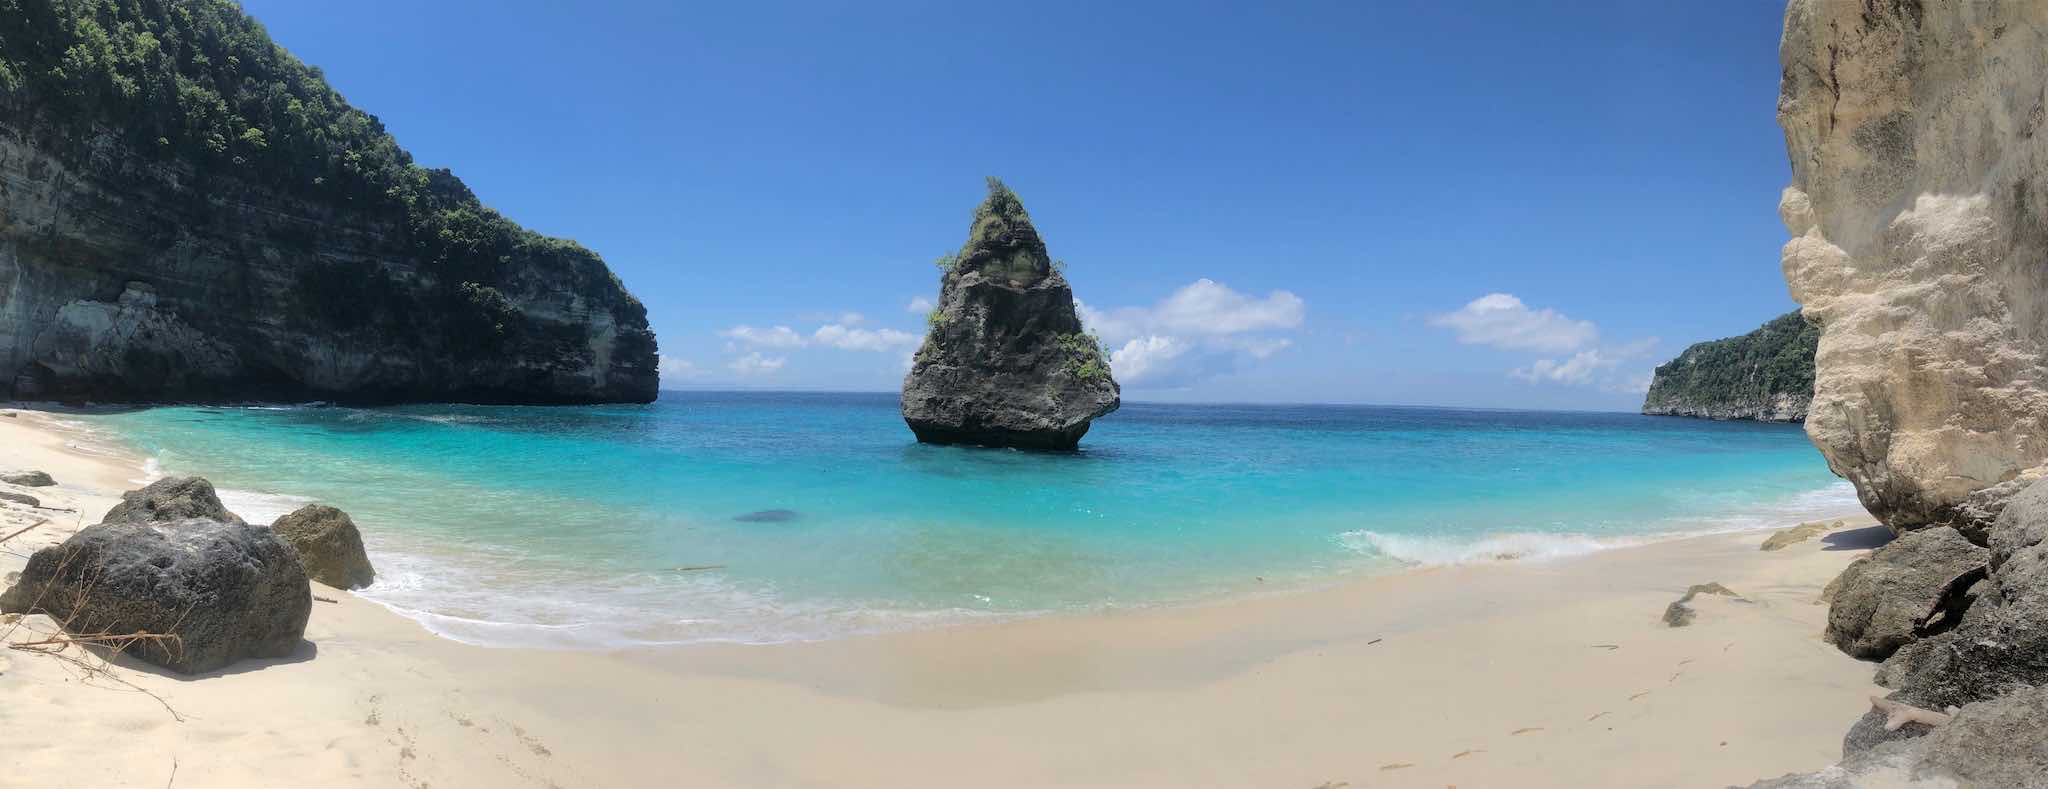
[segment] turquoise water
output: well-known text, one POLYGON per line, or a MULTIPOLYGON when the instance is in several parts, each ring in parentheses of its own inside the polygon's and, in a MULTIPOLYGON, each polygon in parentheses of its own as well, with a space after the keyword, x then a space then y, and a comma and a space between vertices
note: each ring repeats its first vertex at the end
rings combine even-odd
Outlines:
POLYGON ((361 593, 456 639, 491 644, 590 646, 708 640, 783 641, 995 616, 1169 603, 1423 564, 1575 554, 1654 535, 1768 526, 1852 509, 1855 501, 1795 427, 1604 414, 1327 406, 1129 405, 1096 425, 1077 455, 919 446, 899 419, 892 394, 668 393, 656 405, 559 408, 432 406, 367 409, 335 407, 165 408, 79 418, 93 429, 151 457, 152 471, 208 475, 239 514, 264 522, 311 499, 346 508, 364 529, 380 581, 361 593))

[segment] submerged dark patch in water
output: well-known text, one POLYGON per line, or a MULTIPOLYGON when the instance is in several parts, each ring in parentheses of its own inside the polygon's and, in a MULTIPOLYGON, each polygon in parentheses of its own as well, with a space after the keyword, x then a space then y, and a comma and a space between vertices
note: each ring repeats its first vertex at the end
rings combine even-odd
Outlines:
POLYGON ((739 522, 762 523, 772 523, 793 521, 799 517, 799 513, 793 510, 781 509, 771 509, 758 511, 737 516, 733 519, 739 522))

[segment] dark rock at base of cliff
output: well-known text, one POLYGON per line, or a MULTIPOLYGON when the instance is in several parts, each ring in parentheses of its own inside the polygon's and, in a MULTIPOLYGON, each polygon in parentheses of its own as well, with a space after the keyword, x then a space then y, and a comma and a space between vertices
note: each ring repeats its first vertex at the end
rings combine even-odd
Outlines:
POLYGON ((357 526, 345 512, 330 506, 313 504, 279 517, 270 528, 294 550, 311 580, 342 589, 354 589, 370 585, 375 579, 375 572, 368 558, 357 526))
POLYGON ((1967 704, 2030 687, 2048 686, 2048 482, 2036 482, 2008 501, 1991 532, 1988 575, 1978 601, 1972 605, 1957 627, 1934 645, 1915 653, 1879 673, 1895 691, 1894 698, 1931 709, 1967 704))
POLYGON ((38 470, 23 471, 0 473, 0 482, 28 487, 44 487, 53 486, 57 483, 48 473, 38 470))
POLYGON ((127 634, 139 632, 172 636, 175 640, 141 640, 128 647, 127 654, 181 673, 199 673, 222 668, 244 658, 284 657, 300 644, 312 604, 310 588, 297 556, 267 527, 202 519, 149 523, 104 523, 88 527, 59 544, 32 554, 17 583, 0 596, 0 612, 48 614, 72 634, 127 634))
MULTIPOLYGON (((1959 707, 1948 723, 1932 727, 1910 722, 1887 738, 1874 738, 1845 753, 1842 763, 1811 773, 1793 774, 1752 784, 1750 789, 1857 789, 1874 786, 1911 786, 2014 787, 2029 789, 2048 787, 2048 688, 2031 688, 2012 694, 1959 707), (1895 736, 1909 730, 1918 730, 1916 735, 1895 736)), ((1883 716, 1873 712, 1865 720, 1875 716, 1881 732, 1883 716)))
POLYGON ((1016 194, 991 178, 988 196, 976 212, 968 241, 958 254, 944 261, 940 301, 930 320, 931 329, 915 357, 901 394, 902 416, 920 442, 1057 450, 1074 450, 1093 420, 1117 409, 1121 392, 1109 369, 1107 354, 1081 324, 1068 283, 1054 265, 1016 194))
POLYGON ((129 522, 144 523, 200 518, 236 523, 243 522, 241 518, 225 509, 209 480, 198 477, 165 477, 141 489, 124 493, 121 502, 109 510, 101 521, 107 523, 129 522))
POLYGON ((1684 416, 1724 420, 1797 422, 1805 420, 1814 392, 1814 362, 1819 332, 1796 311, 1776 318, 1747 335, 1699 343, 1689 347, 1672 361, 1656 368, 1641 410, 1642 414, 1684 416))
POLYGON ((1915 629, 1929 612, 1942 591, 1954 579, 1985 564, 1989 551, 1973 544, 1956 531, 1946 528, 1925 530, 1904 535, 1852 563, 1841 575, 1832 600, 1824 639, 1854 657, 1881 661, 1916 637, 1915 629))

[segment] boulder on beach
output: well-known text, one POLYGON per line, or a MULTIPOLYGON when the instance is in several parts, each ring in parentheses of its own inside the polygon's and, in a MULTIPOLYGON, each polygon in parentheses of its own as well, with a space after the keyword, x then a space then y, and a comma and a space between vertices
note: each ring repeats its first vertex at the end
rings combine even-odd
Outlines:
POLYGON ((153 522, 110 522, 87 527, 63 542, 34 552, 15 584, 0 595, 0 613, 45 613, 74 635, 149 633, 173 638, 136 640, 126 654, 188 675, 215 670, 245 658, 284 657, 300 644, 313 601, 306 575, 295 553, 267 527, 200 518, 153 522))
POLYGON ((1052 260, 1016 193, 991 177, 987 199, 976 210, 968 241, 957 253, 941 259, 942 277, 939 304, 929 317, 930 328, 905 379, 900 399, 902 416, 920 442, 1061 450, 1074 450, 1094 419, 1118 409, 1120 392, 1098 339, 1083 328, 1069 284, 1052 260))
POLYGON ((270 528, 296 552, 308 576, 312 580, 341 589, 352 589, 370 585, 375 580, 375 573, 369 561, 357 526, 344 511, 330 506, 312 504, 280 517, 270 528))
POLYGON ((0 473, 0 482, 27 487, 42 487, 53 486, 57 483, 48 473, 38 470, 31 470, 27 471, 15 471, 0 473))
POLYGON ((241 523, 243 519, 225 509, 209 480, 198 477, 165 477, 141 489, 124 493, 122 502, 108 511, 101 521, 109 523, 120 522, 144 523, 199 518, 241 523))
POLYGON ((25 494, 0 491, 0 501, 4 501, 22 504, 33 507, 39 507, 41 503, 38 498, 25 494))
POLYGON ((1881 661, 1915 638, 1915 629, 1950 581, 1985 564, 1989 551, 1975 545, 1951 528, 1933 528, 1906 534, 1850 564, 1839 576, 1823 638, 1854 657, 1881 661))

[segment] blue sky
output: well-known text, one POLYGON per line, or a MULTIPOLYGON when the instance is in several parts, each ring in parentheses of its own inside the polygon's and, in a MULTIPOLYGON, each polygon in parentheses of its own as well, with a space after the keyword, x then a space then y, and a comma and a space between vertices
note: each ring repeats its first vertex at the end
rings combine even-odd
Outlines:
POLYGON ((1776 199, 1789 174, 1775 112, 1782 3, 1195 3, 730 3, 243 0, 277 40, 324 73, 351 102, 380 117, 422 165, 451 167, 489 204, 529 227, 597 249, 650 309, 670 387, 895 390, 924 321, 914 301, 937 295, 933 258, 961 244, 985 174, 1001 176, 1020 194, 1111 350, 1128 400, 1349 402, 1633 410, 1649 370, 1691 342, 1741 333, 1793 307, 1779 273, 1776 199))

